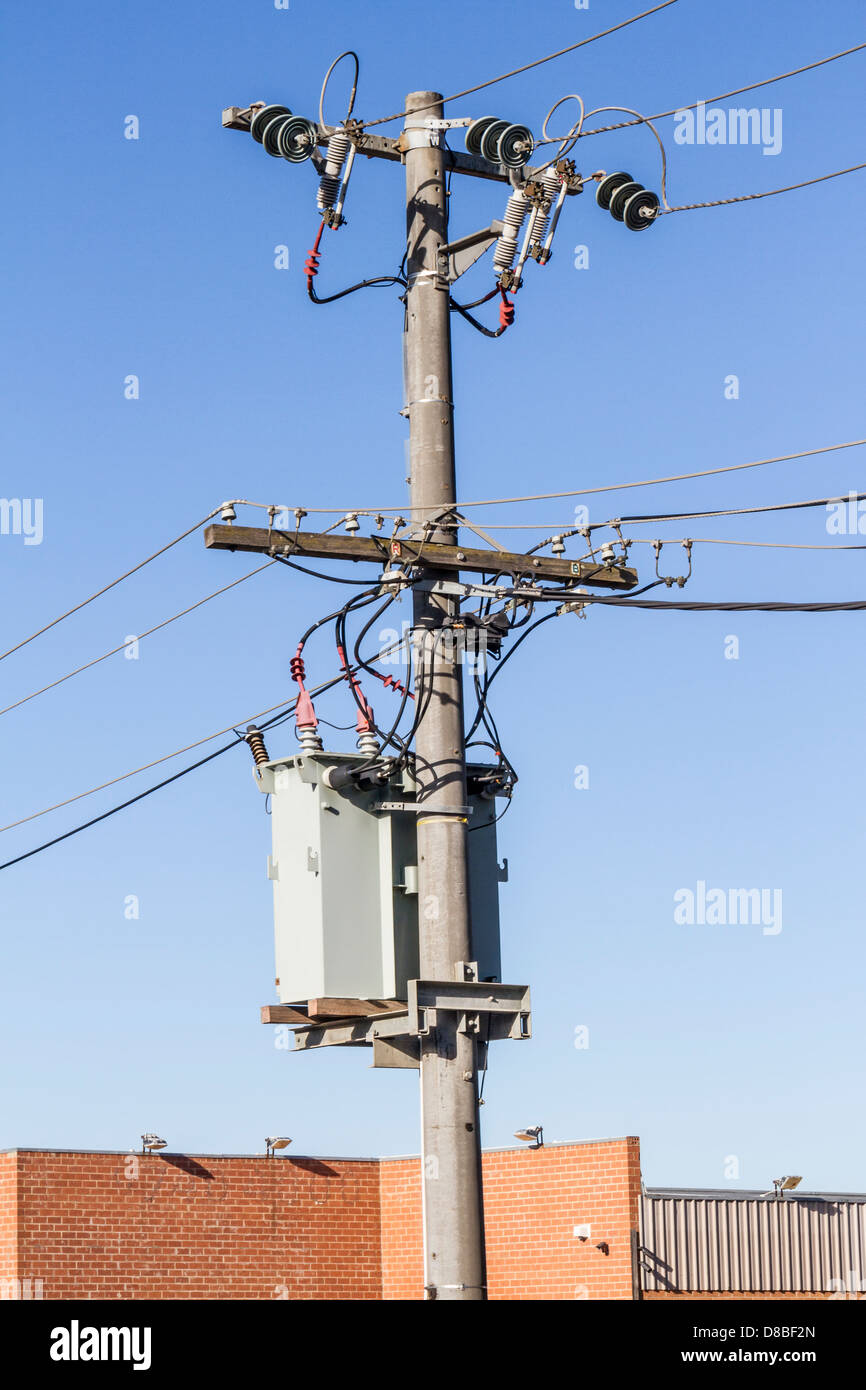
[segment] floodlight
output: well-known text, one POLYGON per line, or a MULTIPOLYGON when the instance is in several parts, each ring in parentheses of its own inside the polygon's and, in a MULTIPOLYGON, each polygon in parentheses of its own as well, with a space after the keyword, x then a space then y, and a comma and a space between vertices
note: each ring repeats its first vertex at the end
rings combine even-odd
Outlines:
POLYGON ((539 1148, 543 1146, 543 1127, 540 1125, 532 1127, 526 1127, 515 1132, 514 1137, 524 1142, 529 1144, 534 1148, 539 1148))
POLYGON ((154 1152, 167 1148, 167 1142, 156 1134, 148 1133, 141 1136, 143 1152, 154 1152))
POLYGON ((789 1175, 773 1180, 774 1186, 773 1190, 761 1194, 762 1197, 771 1197, 780 1198, 784 1192, 796 1188, 802 1180, 802 1176, 796 1175, 789 1175))
POLYGON ((270 1137, 266 1139, 266 1149, 268 1157, 273 1157, 274 1150, 282 1150, 288 1147, 292 1142, 291 1138, 285 1137, 270 1137))

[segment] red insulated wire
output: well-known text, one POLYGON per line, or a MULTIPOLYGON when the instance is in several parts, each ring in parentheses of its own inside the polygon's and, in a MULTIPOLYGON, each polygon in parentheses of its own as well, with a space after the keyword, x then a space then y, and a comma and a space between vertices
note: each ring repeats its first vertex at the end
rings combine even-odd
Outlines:
POLYGON ((393 688, 394 692, 398 694, 408 693, 410 699, 415 700, 415 694, 411 691, 406 692, 405 686, 398 680, 393 675, 383 676, 378 672, 374 672, 382 682, 386 688, 393 688))
POLYGON ((313 246, 309 252, 304 268, 307 279, 307 289, 311 292, 313 280, 318 273, 318 268, 320 256, 319 248, 325 225, 324 219, 321 224, 313 246))
POLYGON ((342 646, 338 642, 337 647, 338 656, 344 672, 361 710, 368 719, 372 716, 372 712, 362 690, 360 683, 355 675, 351 670, 348 663, 342 646))

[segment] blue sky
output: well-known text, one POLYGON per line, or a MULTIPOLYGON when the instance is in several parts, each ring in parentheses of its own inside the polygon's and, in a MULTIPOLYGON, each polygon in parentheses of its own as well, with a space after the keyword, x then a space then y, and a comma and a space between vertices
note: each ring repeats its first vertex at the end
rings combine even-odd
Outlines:
MULTIPOLYGON (((324 507, 398 503, 405 497, 399 302, 389 289, 315 309, 305 297, 301 265, 317 228, 314 171, 269 159, 244 135, 221 131, 220 108, 266 98, 314 117, 322 73, 344 47, 361 53, 360 117, 399 111, 409 89, 460 90, 613 24, 640 8, 626 3, 470 3, 353 5, 315 1, 118 6, 95 3, 18 9, 5 17, 4 102, 18 116, 7 155, 4 497, 44 499, 43 543, 1 535, 4 650, 233 496, 324 507), (274 247, 286 244, 291 269, 274 269, 274 247), (124 399, 127 375, 140 377, 140 399, 124 399), (129 114, 140 118, 140 139, 123 138, 129 114)), ((500 835, 512 878, 502 891, 504 977, 533 985, 534 1040, 495 1046, 485 1092, 484 1143, 503 1145, 520 1125, 543 1122, 548 1139, 640 1134, 648 1183, 759 1187, 792 1170, 812 1189, 864 1189, 861 1075, 863 821, 859 748, 865 668, 861 616, 596 611, 546 624, 496 684, 496 722, 522 780, 500 835), (699 884, 782 890, 783 930, 676 923, 673 895, 699 884), (576 765, 589 767, 589 789, 574 788, 576 765)), ((287 1055, 258 1021, 258 1005, 274 999, 267 821, 242 747, 140 805, 2 874, 1 1145, 127 1148, 151 1128, 185 1151, 257 1151, 267 1133, 291 1133, 300 1152, 365 1154, 417 1151, 417 1076, 369 1070, 366 1052, 287 1055), (129 894, 140 900, 138 921, 123 916, 129 894)), ((567 203, 549 267, 527 275, 514 329, 495 343, 454 322, 458 471, 463 499, 579 489, 742 462, 862 437, 862 240, 866 178, 859 173, 781 198, 669 216, 637 238, 596 207, 591 191, 567 203)), ((287 664, 300 631, 345 591, 280 570, 261 575, 143 643, 137 662, 119 655, 1 718, 3 826, 292 696, 287 664)), ((545 110, 565 92, 654 113, 784 71, 863 40, 860 5, 682 1, 660 15, 448 108, 451 115, 500 113, 539 131, 545 110)), ((665 120, 672 204, 757 192, 862 161, 863 55, 856 55, 732 102, 782 109, 782 147, 677 145, 665 120)), ((4 705, 254 568, 254 557, 208 553, 197 536, 2 664, 4 705)), ((588 498, 594 522, 624 513, 767 505, 863 488, 860 449, 750 471, 588 498)), ((864 598, 861 553, 697 545, 690 599, 864 598)), ((397 268, 402 254, 403 174, 397 165, 360 161, 350 191, 347 227, 326 238, 320 292, 397 268)), ((635 528, 634 535, 829 544, 822 508, 635 528)), ((647 129, 613 132, 577 147, 582 171, 623 169, 658 188, 659 152, 647 129)), ((159 780, 153 771, 0 836, 5 861, 159 780)), ((451 231, 458 236, 502 214, 502 187, 454 178, 451 231)), ((480 524, 568 525, 573 501, 478 509, 480 524)), ((311 680, 334 674, 326 640, 309 647, 311 680)), ((348 724, 350 700, 338 692, 319 711, 348 724)), ((485 262, 459 288, 473 297, 491 283, 485 262)), ((634 546, 642 577, 653 577, 651 547, 634 546)))

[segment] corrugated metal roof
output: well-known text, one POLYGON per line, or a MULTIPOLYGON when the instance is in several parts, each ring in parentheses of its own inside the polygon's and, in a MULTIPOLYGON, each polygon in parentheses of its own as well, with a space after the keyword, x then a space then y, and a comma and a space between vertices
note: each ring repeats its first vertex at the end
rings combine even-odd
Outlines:
MULTIPOLYGON (((727 1187, 722 1189, 697 1189, 677 1187, 643 1187, 644 1196, 657 1197, 682 1197, 692 1199, 738 1200, 753 1200, 767 1197, 767 1192, 756 1189, 740 1189, 727 1187)), ((816 1201, 866 1203, 866 1193, 826 1192, 815 1192, 798 1189, 786 1194, 785 1200, 794 1201, 805 1199, 816 1201)))
POLYGON ((645 1192, 641 1199, 641 1287, 647 1291, 831 1292, 844 1290, 866 1278, 866 1199, 860 1196, 849 1197, 805 1194, 779 1199, 741 1193, 658 1193, 645 1192))

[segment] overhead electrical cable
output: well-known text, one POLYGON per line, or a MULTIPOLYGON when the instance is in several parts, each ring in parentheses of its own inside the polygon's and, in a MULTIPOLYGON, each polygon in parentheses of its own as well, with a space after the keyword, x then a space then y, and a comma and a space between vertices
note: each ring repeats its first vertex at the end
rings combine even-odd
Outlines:
MULTIPOLYGON (((241 744, 245 741, 234 725, 164 757, 104 784, 0 829, 0 833, 38 817, 147 769, 231 731, 235 733, 234 740, 134 796, 64 833, 0 865, 0 871, 26 860, 135 804, 241 744)), ((260 720, 275 709, 280 712, 259 725, 262 731, 284 721, 293 711, 298 702, 296 698, 255 715, 246 723, 260 720)), ((346 679, 345 671, 309 691, 310 695, 318 695, 342 683, 346 679)))
POLYGON ((866 161, 852 166, 808 179, 794 184, 768 190, 702 202, 658 208, 656 212, 656 217, 687 210, 696 210, 755 200, 805 188, 838 177, 866 169, 866 161))
POLYGON ((813 508, 833 504, 857 502, 866 498, 866 492, 852 492, 846 495, 828 497, 781 504, 770 504, 752 507, 660 514, 621 516, 614 519, 617 523, 633 525, 653 523, 658 521, 681 520, 719 516, 741 515, 813 508))
MULTIPOLYGON (((212 734, 192 742, 147 763, 57 803, 1 827, 0 834, 88 797, 159 765, 236 730, 241 725, 256 722, 277 711, 291 712, 295 708, 296 700, 292 699, 288 703, 284 700, 222 728, 212 734)), ((308 693, 312 696, 323 694, 344 682, 346 676, 342 673, 310 689, 308 693)), ((379 656, 383 657, 401 649, 403 638, 380 651, 379 656)))
MULTIPOLYGON (((551 492, 504 497, 498 497, 458 502, 459 508, 504 505, 583 496, 676 482, 746 470, 866 445, 866 437, 853 440, 750 461, 743 463, 625 482, 551 492)), ((402 509, 393 506, 341 508, 304 508, 309 513, 330 514, 353 512, 357 515, 376 516, 380 515, 398 516, 404 513, 430 509, 403 505, 402 509)), ((249 502, 244 504, 266 509, 270 504, 249 502)))
POLYGON ((218 508, 210 512, 201 520, 142 561, 87 598, 22 640, 6 651, 0 654, 1 661, 28 644, 121 583, 199 529, 215 516, 222 509, 218 508))
MULTIPOLYGON (((815 69, 866 49, 866 43, 856 43, 849 49, 843 49, 838 53, 832 53, 826 58, 818 58, 812 63, 804 63, 801 68, 792 68, 787 72, 779 72, 772 78, 763 78, 758 82, 747 82, 740 88, 735 88, 729 92, 721 92, 716 96, 710 96, 671 107, 669 111, 657 111, 652 115, 639 115, 635 121, 617 121, 612 125, 597 125, 589 131, 581 129, 579 139, 584 140, 590 135, 606 135, 611 131, 626 131, 630 126, 641 125, 646 121, 662 121, 671 115, 678 115, 682 111, 695 111, 702 106, 711 106, 716 101, 727 101, 728 97, 741 95, 789 78, 795 78, 805 72, 811 72, 815 69)), ((542 131, 542 138, 535 141, 535 146, 556 145, 562 139, 542 131)))
POLYGON ((564 491, 502 498, 485 499, 459 503, 460 508, 499 505, 582 496, 682 481, 740 471, 866 445, 866 437, 833 445, 822 446, 785 455, 769 457, 744 463, 626 482, 564 491))
POLYGON ((237 739, 230 744, 225 745, 169 777, 133 797, 84 823, 26 852, 11 859, 0 865, 1 871, 32 857, 131 806, 209 762, 236 746, 241 739, 237 739))
MULTIPOLYGON (((581 48, 675 4, 678 0, 665 0, 658 4, 611 27, 568 46, 484 82, 442 98, 442 103, 446 104, 488 88, 581 48)), ((367 129, 405 117, 410 112, 403 110, 389 116, 361 122, 362 128, 367 129)), ((434 103, 416 108, 411 115, 438 104, 434 103)))
MULTIPOLYGON (((144 799, 225 753, 245 742, 244 737, 236 732, 236 737, 232 742, 223 746, 122 803, 28 851, 11 859, 0 865, 1 871, 34 856, 51 847, 76 835, 144 799)), ((292 709, 297 702, 293 700, 282 712, 260 726, 261 730, 266 730, 281 721, 292 709)))
MULTIPOLYGON (((0 717, 21 706, 129 647, 131 638, 76 668, 42 687, 0 709, 0 717)), ((236 580, 211 593, 195 603, 137 635, 134 641, 139 641, 161 630, 273 565, 276 561, 270 560, 236 580)))
MULTIPOLYGON (((700 537, 693 538, 661 538, 665 544, 682 544, 688 539, 691 544, 706 544, 761 548, 769 548, 814 551, 855 551, 866 550, 866 544, 826 544, 783 542, 755 541, 700 537)), ((647 538, 639 537, 628 540, 630 544, 654 544, 654 541, 647 538)))
MULTIPOLYGON (((799 550, 840 551, 866 549, 866 545, 856 544, 825 544, 745 540, 714 537, 660 537, 667 544, 681 543, 688 538, 693 544, 707 544, 765 548, 774 548, 799 550)), ((587 529, 607 529, 608 523, 595 524, 587 528, 573 528, 568 521, 557 525, 546 523, 487 523, 491 530, 499 531, 522 530, 547 530, 563 536, 580 533, 587 529)), ((652 544, 653 540, 643 537, 629 538, 629 544, 652 544)), ((531 553, 541 547, 540 543, 525 553, 531 553)), ((542 544, 551 544, 552 535, 542 544)))
MULTIPOLYGON (((770 85, 820 67, 866 48, 866 41, 792 70, 710 97, 654 114, 650 117, 646 117, 581 131, 580 139, 595 135, 638 125, 647 120, 655 121, 678 114, 682 111, 697 109, 764 86, 770 85)), ((552 142, 552 137, 550 141, 538 141, 537 144, 552 142)))
POLYGON ((772 601, 732 601, 728 602, 625 599, 592 596, 580 601, 587 603, 657 610, 706 611, 724 612, 741 611, 782 612, 819 612, 866 611, 866 600, 798 602, 772 601))

